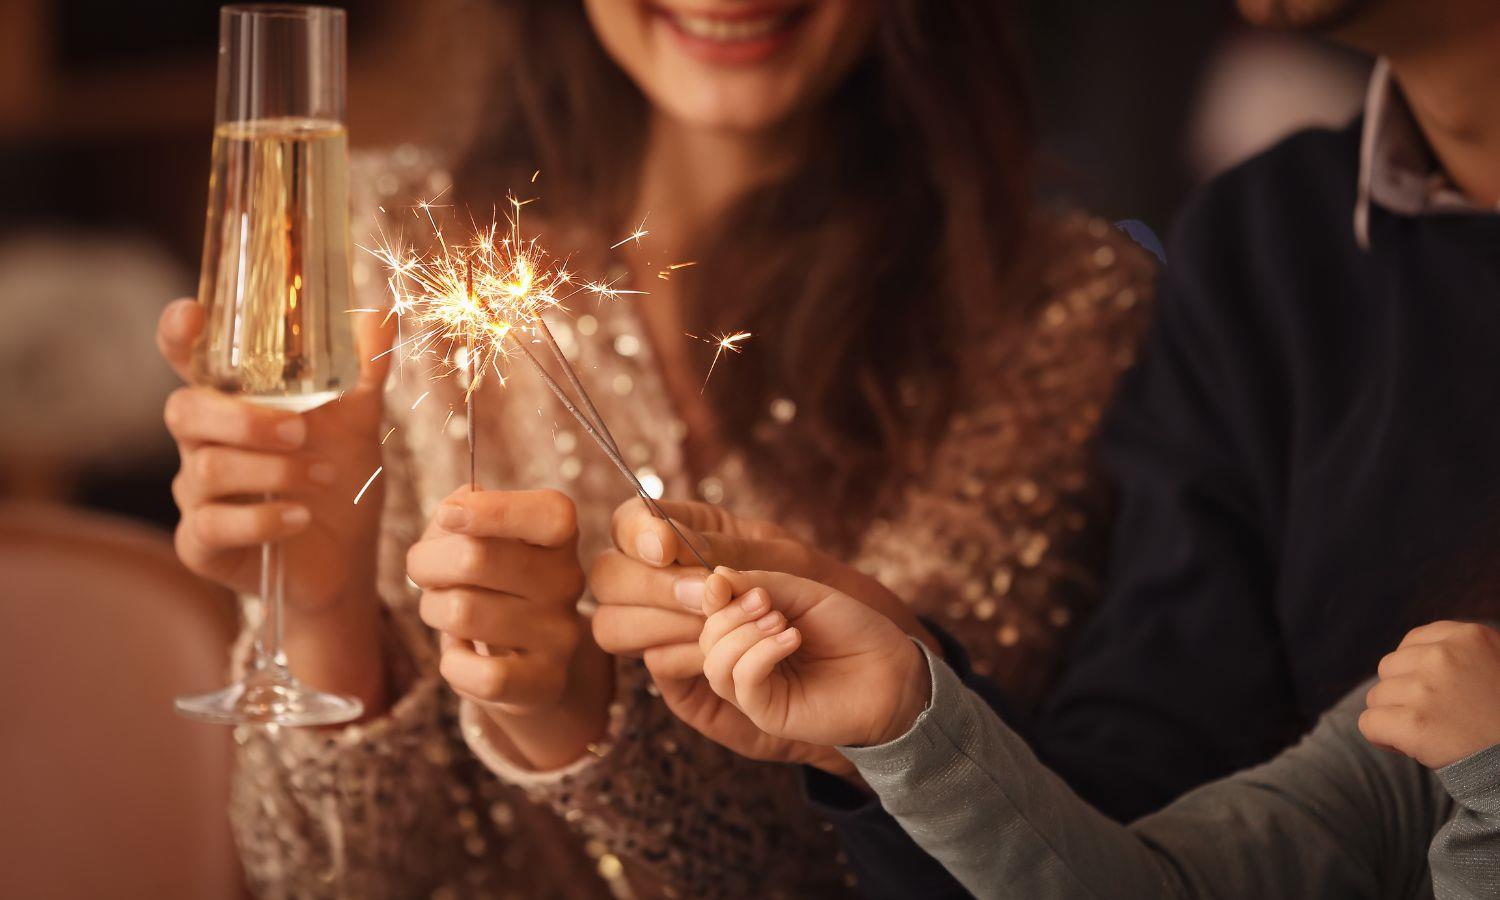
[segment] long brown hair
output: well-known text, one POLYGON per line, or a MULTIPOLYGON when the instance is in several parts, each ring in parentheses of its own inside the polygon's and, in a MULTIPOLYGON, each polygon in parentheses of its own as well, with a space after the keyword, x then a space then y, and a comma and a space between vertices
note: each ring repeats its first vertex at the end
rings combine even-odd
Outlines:
MULTIPOLYGON (((850 537, 919 463, 953 411, 957 353, 975 314, 1003 309, 1002 283, 1025 223, 1031 125, 1003 2, 953 3, 924 0, 871 0, 878 15, 876 34, 867 55, 818 112, 822 126, 801 166, 784 179, 744 196, 697 248, 691 279, 682 279, 686 320, 696 333, 746 329, 763 337, 730 366, 721 366, 707 388, 727 441, 744 452, 752 476, 782 502, 784 514, 807 521, 830 541, 850 537), (783 413, 776 422, 767 414, 774 399, 783 413)), ((502 49, 499 75, 482 134, 458 178, 465 193, 504 191, 540 169, 548 174, 548 209, 569 209, 608 234, 621 227, 640 159, 648 102, 599 46, 578 0, 506 0, 507 33, 527 36, 502 49)))

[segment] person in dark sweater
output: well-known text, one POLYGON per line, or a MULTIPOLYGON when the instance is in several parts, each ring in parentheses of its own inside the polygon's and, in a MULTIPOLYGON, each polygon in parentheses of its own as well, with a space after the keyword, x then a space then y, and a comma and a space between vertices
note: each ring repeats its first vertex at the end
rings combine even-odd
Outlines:
MULTIPOLYGON (((1494 542, 1500 489, 1500 371, 1495 366, 1500 333, 1500 3, 1472 0, 1240 0, 1246 16, 1257 23, 1321 30, 1378 57, 1364 115, 1345 130, 1302 132, 1207 186, 1180 216, 1169 245, 1154 323, 1139 364, 1120 388, 1102 434, 1102 452, 1119 488, 1119 506, 1106 601, 1081 637, 1049 702, 1030 721, 1001 713, 1046 764, 1100 811, 1126 822, 1159 808, 1188 789, 1273 757, 1362 679, 1408 627, 1443 614, 1442 601, 1476 548, 1494 542)), ((836 826, 868 896, 938 896, 962 890, 913 845, 879 806, 829 778, 812 778, 809 793, 836 826)))

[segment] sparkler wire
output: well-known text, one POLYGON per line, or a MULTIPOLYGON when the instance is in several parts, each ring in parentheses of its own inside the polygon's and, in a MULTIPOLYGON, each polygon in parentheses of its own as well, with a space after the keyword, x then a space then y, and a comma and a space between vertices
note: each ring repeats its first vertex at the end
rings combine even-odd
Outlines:
MULTIPOLYGON (((546 322, 539 315, 536 320, 537 327, 562 371, 594 424, 596 440, 600 435, 608 446, 602 448, 611 453, 619 466, 623 464, 623 456, 611 432, 570 362, 566 358, 546 322)), ((644 503, 655 516, 667 523, 679 540, 689 548, 698 562, 706 568, 713 569, 662 508, 627 467, 627 474, 644 503)))
MULTIPOLYGON (((656 516, 664 521, 683 544, 687 546, 699 564, 708 569, 714 568, 687 538, 672 519, 668 517, 646 490, 619 452, 612 436, 606 437, 607 427, 597 426, 567 394, 551 375, 529 346, 512 332, 513 341, 524 353, 540 377, 558 400, 635 488, 638 494, 656 516)), ((564 362, 563 369, 568 380, 580 393, 580 401, 598 414, 571 366, 564 362)))

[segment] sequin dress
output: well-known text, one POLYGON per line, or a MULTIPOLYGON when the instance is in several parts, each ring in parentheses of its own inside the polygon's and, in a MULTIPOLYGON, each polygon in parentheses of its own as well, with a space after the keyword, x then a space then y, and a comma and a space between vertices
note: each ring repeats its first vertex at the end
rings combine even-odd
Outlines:
MULTIPOLYGON (((834 897, 853 888, 830 834, 805 806, 792 768, 743 760, 697 734, 670 715, 638 662, 620 661, 607 738, 561 772, 529 773, 508 765, 436 673, 435 641, 416 618, 416 593, 404 575, 404 555, 441 499, 468 478, 460 388, 397 371, 388 386, 387 495, 380 560, 393 704, 382 718, 335 730, 242 729, 231 814, 249 880, 258 895, 296 897, 834 897)), ((853 560, 965 644, 979 669, 993 675, 1018 707, 1037 701, 1074 627, 1097 599, 1109 497, 1093 459, 1092 438, 1117 376, 1131 363, 1154 278, 1154 260, 1103 221, 1072 212, 1037 217, 1027 279, 1034 316, 997 334, 978 329, 963 358, 965 393, 920 479, 866 529, 853 560)), ((703 499, 752 517, 767 510, 734 452, 696 484, 685 471, 682 422, 673 410, 640 323, 628 303, 588 304, 554 329, 641 479, 670 497, 703 499)), ((519 370, 506 386, 482 389, 480 482, 493 487, 558 487, 577 501, 584 563, 607 546, 611 512, 629 495, 611 465, 534 379, 519 370)), ((409 178, 382 173, 370 178, 388 205, 422 193, 409 178)), ((765 412, 767 440, 797 414, 788 401, 773 401, 765 412)), ((380 275, 367 263, 356 274, 356 288, 379 291, 380 275)), ((411 153, 404 170, 422 172, 426 161, 411 153)))

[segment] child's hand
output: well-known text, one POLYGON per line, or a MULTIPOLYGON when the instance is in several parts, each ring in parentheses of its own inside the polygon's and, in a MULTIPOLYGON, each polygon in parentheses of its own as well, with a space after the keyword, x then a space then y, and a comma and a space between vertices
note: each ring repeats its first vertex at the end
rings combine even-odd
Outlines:
POLYGON ((717 694, 736 705, 761 731, 779 737, 826 746, 881 744, 905 733, 928 703, 931 676, 921 651, 894 623, 866 605, 825 585, 783 573, 735 571, 721 567, 706 579, 703 611, 709 615, 700 639, 706 679, 717 694))
POLYGON ((1382 659, 1378 671, 1381 680, 1366 694, 1367 708, 1358 721, 1360 730, 1370 742, 1412 757, 1429 768, 1438 769, 1500 742, 1500 632, 1480 624, 1440 621, 1412 630, 1396 650, 1382 659))

